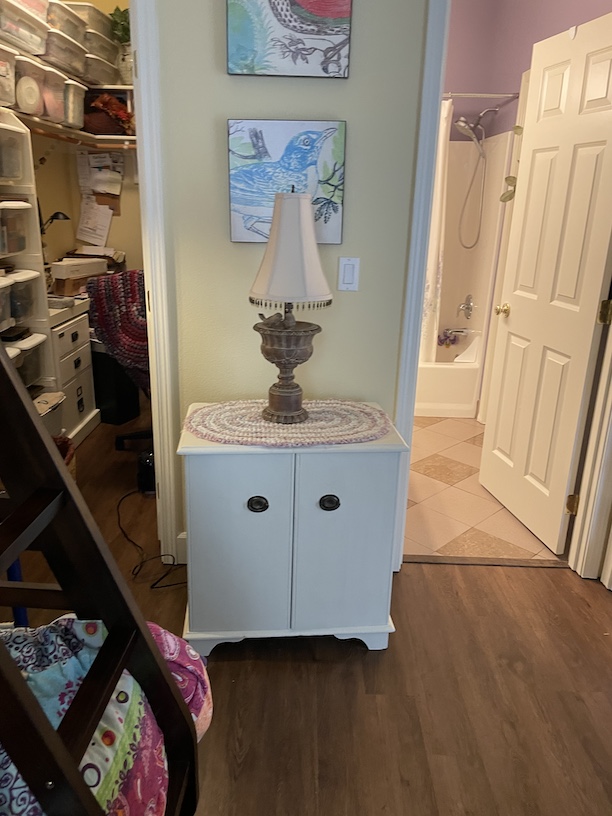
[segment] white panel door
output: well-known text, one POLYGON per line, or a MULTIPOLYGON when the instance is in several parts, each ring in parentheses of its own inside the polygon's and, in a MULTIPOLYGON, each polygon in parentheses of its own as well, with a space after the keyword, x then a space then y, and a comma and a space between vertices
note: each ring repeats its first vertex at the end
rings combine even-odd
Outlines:
POLYGON ((188 491, 189 611, 191 631, 230 632, 288 630, 290 621, 292 541, 293 457, 290 453, 269 455, 235 454, 210 454, 186 457, 188 491), (248 509, 248 500, 255 496, 263 497, 269 505, 263 512, 254 512, 248 509), (198 540, 192 531, 202 531, 198 540))
POLYGON ((394 516, 400 454, 379 452, 359 453, 326 453, 297 454, 292 628, 303 631, 388 624, 392 571, 394 516), (319 502, 325 495, 336 496, 341 504, 334 510, 321 509, 319 502))
POLYGON ((612 212, 612 13, 534 46, 516 197, 501 302, 510 305, 509 315, 496 317, 500 322, 494 355, 489 419, 486 427, 480 477, 482 484, 554 552, 563 553, 567 531, 566 496, 572 490, 601 329, 596 323, 600 301, 608 296, 612 266, 609 262, 612 212))

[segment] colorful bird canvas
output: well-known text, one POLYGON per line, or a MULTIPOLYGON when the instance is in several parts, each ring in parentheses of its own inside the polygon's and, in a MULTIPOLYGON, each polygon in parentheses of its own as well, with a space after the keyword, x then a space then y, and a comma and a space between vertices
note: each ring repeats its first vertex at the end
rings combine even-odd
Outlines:
POLYGON ((265 242, 269 237, 275 194, 279 192, 309 193, 312 197, 313 214, 318 243, 338 244, 342 242, 346 123, 342 121, 252 120, 228 120, 230 210, 231 214, 231 240, 238 242, 265 242))
POLYGON ((352 10, 352 0, 227 0, 227 42, 228 74, 271 75, 335 78, 347 78, 349 68, 349 53, 352 10))

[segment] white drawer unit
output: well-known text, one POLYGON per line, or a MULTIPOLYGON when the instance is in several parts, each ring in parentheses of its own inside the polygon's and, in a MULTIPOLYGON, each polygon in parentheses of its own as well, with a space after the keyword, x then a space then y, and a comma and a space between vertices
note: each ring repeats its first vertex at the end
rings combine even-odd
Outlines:
POLYGON ((61 423, 66 433, 77 445, 99 422, 99 412, 95 406, 88 314, 82 314, 52 328, 51 332, 58 390, 64 391, 66 398, 59 408, 61 412, 61 423))
POLYGON ((80 316, 54 327, 52 331, 54 347, 58 360, 71 353, 78 348, 89 342, 89 330, 88 315, 84 314, 80 316))
POLYGON ((188 611, 185 636, 203 656, 218 643, 253 637, 332 634, 340 638, 360 638, 370 649, 385 649, 393 626, 389 615, 400 466, 409 449, 394 428, 381 439, 367 443, 296 448, 266 448, 212 443, 183 430, 178 453, 185 456, 187 495, 188 611))

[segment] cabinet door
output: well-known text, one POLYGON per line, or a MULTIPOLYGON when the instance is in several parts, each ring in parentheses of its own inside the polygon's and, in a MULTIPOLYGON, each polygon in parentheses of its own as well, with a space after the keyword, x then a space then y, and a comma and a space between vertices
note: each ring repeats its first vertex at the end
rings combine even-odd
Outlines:
POLYGON ((292 628, 301 630, 386 624, 389 614, 395 505, 399 458, 397 453, 326 453, 298 454, 296 468, 296 506, 292 628), (326 495, 337 496, 341 504, 334 510, 323 510, 318 502, 326 495))
POLYGON ((188 568, 190 630, 195 631, 218 632, 285 630, 289 629, 293 480, 293 456, 289 454, 221 454, 186 456, 188 493, 188 568), (258 496, 265 498, 269 507, 262 512, 254 512, 248 508, 249 498, 258 496))

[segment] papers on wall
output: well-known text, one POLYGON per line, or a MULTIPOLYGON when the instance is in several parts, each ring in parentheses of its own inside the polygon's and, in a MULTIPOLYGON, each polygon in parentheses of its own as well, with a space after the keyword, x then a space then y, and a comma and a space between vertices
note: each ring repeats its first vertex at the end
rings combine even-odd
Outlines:
POLYGON ((114 213, 120 214, 118 205, 125 173, 125 159, 122 151, 101 152, 92 152, 81 150, 77 152, 77 168, 78 182, 82 193, 81 212, 76 236, 78 240, 85 241, 96 246, 106 246, 112 217, 114 213))
POLYGON ((89 154, 85 151, 77 151, 77 169, 79 186, 82 192, 91 192, 90 168, 89 159, 89 154))
POLYGON ((99 193, 120 196, 125 170, 125 159, 123 153, 119 151, 101 153, 97 152, 77 151, 77 170, 79 185, 83 194, 99 193))
POLYGON ((83 195, 81 205, 81 209, 80 218, 76 235, 77 239, 87 242, 96 246, 105 246, 107 241, 108 236, 113 213, 110 207, 98 205, 93 195, 83 195))

